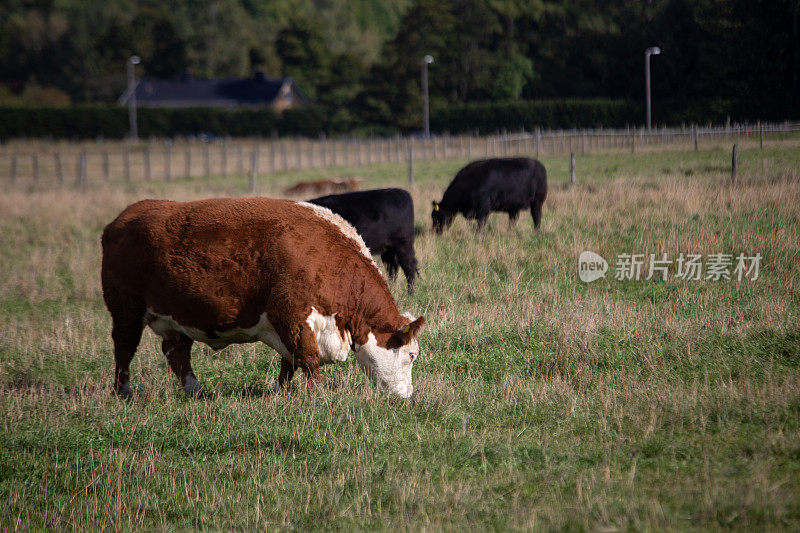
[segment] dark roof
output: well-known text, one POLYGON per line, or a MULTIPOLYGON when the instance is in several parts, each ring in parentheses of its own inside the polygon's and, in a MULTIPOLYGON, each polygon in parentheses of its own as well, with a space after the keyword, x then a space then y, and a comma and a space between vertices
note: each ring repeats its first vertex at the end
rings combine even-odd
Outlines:
POLYGON ((302 103, 306 103, 306 98, 290 78, 268 79, 258 72, 254 77, 245 79, 202 79, 185 76, 179 81, 151 79, 144 78, 137 84, 136 91, 137 102, 144 105, 165 106, 199 106, 226 107, 271 105, 278 98, 281 87, 288 82, 295 98, 299 98, 302 103))

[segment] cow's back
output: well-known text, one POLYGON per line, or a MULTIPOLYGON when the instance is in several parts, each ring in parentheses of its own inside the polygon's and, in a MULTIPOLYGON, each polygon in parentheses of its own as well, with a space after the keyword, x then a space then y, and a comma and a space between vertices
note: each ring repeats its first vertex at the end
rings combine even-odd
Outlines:
POLYGON ((407 191, 395 188, 389 188, 323 196, 309 201, 330 209, 340 215, 356 228, 373 254, 379 253, 396 238, 402 238, 413 242, 414 222, 414 213, 413 200, 407 191))
POLYGON ((459 171, 446 190, 441 201, 442 206, 455 211, 469 212, 485 201, 491 209, 518 209, 529 205, 535 197, 546 193, 546 173, 544 167, 539 161, 528 158, 498 158, 472 162, 459 171))

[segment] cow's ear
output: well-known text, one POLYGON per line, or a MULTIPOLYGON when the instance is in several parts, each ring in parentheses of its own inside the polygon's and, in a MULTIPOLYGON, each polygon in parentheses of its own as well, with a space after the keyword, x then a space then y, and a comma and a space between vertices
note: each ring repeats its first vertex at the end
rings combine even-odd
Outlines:
POLYGON ((396 348, 407 344, 417 336, 422 329, 425 323, 424 317, 420 316, 420 317, 399 329, 395 332, 392 335, 389 342, 389 348, 396 348))

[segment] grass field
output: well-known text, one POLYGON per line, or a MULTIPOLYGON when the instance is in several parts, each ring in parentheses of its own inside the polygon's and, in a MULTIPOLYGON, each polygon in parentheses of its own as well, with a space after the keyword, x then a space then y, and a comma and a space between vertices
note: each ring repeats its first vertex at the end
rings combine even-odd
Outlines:
MULTIPOLYGON (((290 395, 267 394, 278 372, 278 355, 262 345, 240 345, 216 353, 195 344, 193 364, 200 380, 215 396, 207 401, 187 400, 166 364, 155 336, 147 331, 131 369, 135 401, 122 402, 110 396, 113 362, 110 323, 99 289, 100 231, 126 205, 145 196, 184 199, 246 194, 247 177, 140 184, 86 191, 9 189, 0 198, 0 529, 276 529, 553 529, 613 531, 623 529, 799 529, 800 520, 800 142, 794 140, 765 147, 741 142, 738 183, 729 185, 730 147, 707 148, 698 152, 660 149, 634 155, 607 153, 578 157, 578 185, 568 188, 568 157, 544 159, 551 183, 540 232, 533 232, 529 214, 510 230, 503 215, 494 215, 486 232, 477 236, 462 218, 443 238, 430 233, 429 207, 465 160, 418 163, 413 188, 421 278, 414 296, 405 294, 403 278, 390 286, 402 309, 424 314, 429 324, 420 339, 424 352, 414 370, 414 397, 401 402, 371 388, 353 361, 323 368, 324 387, 311 391, 300 375, 290 395), (762 254, 761 273, 756 281, 614 280, 615 255, 633 253, 762 254), (595 251, 611 262, 608 278, 586 285, 577 278, 577 258, 582 250, 595 251)), ((336 175, 365 177, 363 188, 405 184, 408 169, 399 163, 366 167, 284 173, 260 178, 259 192, 269 196, 296 180, 336 175)))

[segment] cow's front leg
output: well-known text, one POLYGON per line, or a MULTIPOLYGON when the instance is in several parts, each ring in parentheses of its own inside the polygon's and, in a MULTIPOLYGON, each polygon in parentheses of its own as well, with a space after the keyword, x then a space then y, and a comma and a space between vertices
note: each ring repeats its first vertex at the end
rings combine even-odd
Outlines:
MULTIPOLYGON (((293 372, 295 368, 300 368, 306 376, 312 385, 319 385, 322 381, 319 376, 319 347, 317 344, 317 337, 307 324, 303 324, 298 331, 294 332, 290 329, 281 337, 285 339, 283 344, 292 356, 293 372)), ((281 362, 281 372, 283 372, 284 366, 281 362)))
POLYGON ((287 390, 293 377, 296 367, 294 363, 282 357, 281 358, 281 366, 278 378, 273 387, 273 392, 276 393, 287 390))
POLYGON ((319 348, 315 334, 308 325, 304 324, 301 328, 299 335, 295 336, 293 346, 287 346, 294 357, 295 364, 305 373, 309 381, 313 385, 317 385, 321 384, 321 380, 319 372, 320 362, 319 348))
POLYGON ((321 385, 321 379, 319 371, 320 365, 320 361, 318 355, 316 357, 310 360, 305 361, 299 365, 304 372, 309 381, 313 386, 317 386, 321 385))
POLYGON ((205 398, 206 394, 193 372, 190 364, 192 339, 184 334, 172 332, 163 338, 162 345, 162 350, 171 368, 178 378, 185 391, 189 396, 199 398, 205 398))

